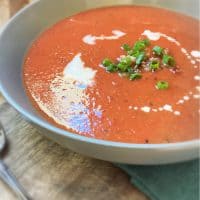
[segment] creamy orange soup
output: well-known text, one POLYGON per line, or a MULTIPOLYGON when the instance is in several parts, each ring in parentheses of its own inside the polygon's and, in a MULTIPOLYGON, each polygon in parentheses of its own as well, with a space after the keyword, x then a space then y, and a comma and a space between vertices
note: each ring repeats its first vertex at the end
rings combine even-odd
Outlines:
POLYGON ((187 16, 161 9, 146 7, 122 6, 97 9, 86 11, 62 20, 39 36, 32 44, 26 55, 23 69, 24 83, 28 96, 36 109, 45 119, 54 125, 76 134, 106 140, 134 143, 161 143, 176 142, 195 139, 199 137, 199 105, 200 91, 199 82, 200 78, 199 71, 200 54, 199 39, 199 21, 187 16), (176 61, 176 65, 179 69, 178 74, 166 68, 154 72, 148 71, 141 71, 142 78, 131 81, 120 74, 107 72, 101 63, 104 58, 115 60, 125 54, 121 46, 126 43, 131 45, 140 38, 148 38, 152 47, 158 45, 168 49, 176 61), (165 90, 159 90, 154 86, 158 80, 166 80, 170 86, 165 90))

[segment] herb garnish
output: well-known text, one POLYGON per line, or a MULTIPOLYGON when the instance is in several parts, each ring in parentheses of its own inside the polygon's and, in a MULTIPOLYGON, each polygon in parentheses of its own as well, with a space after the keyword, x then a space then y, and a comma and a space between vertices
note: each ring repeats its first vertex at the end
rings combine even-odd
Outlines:
POLYGON ((175 61, 173 57, 168 55, 163 55, 163 59, 162 60, 163 64, 169 67, 174 67, 175 65, 175 61))
POLYGON ((161 90, 163 90, 168 89, 169 85, 170 84, 166 81, 158 81, 156 84, 156 89, 161 90))
MULTIPOLYGON (((154 46, 151 50, 150 46, 151 46, 150 40, 145 38, 146 39, 141 39, 135 42, 135 43, 132 47, 128 44, 124 44, 123 43, 122 48, 126 53, 127 54, 122 56, 117 60, 119 61, 114 62, 108 58, 105 58, 102 62, 103 65, 106 69, 106 71, 111 72, 118 72, 119 74, 123 74, 123 77, 127 77, 131 80, 141 79, 142 77, 142 72, 144 71, 148 71, 155 72, 155 71, 163 69, 164 67, 169 68, 177 68, 176 63, 174 57, 168 54, 168 50, 163 48, 159 46, 154 46)), ((159 81, 156 85, 157 90, 158 89, 167 89, 169 86, 168 82, 164 81, 159 81)))
POLYGON ((154 60, 150 61, 149 66, 150 70, 153 71, 158 70, 160 66, 160 61, 157 59, 152 59, 154 60))
POLYGON ((130 74, 130 80, 133 80, 142 78, 142 75, 139 73, 132 73, 134 74, 130 74))
POLYGON ((131 49, 131 47, 127 44, 123 44, 122 46, 123 50, 128 51, 132 50, 131 49))
POLYGON ((106 67, 107 67, 112 64, 114 63, 110 60, 111 59, 105 58, 102 62, 102 64, 106 67))
POLYGON ((154 54, 158 56, 162 56, 163 54, 163 48, 162 48, 159 46, 154 46, 152 50, 153 50, 154 54))
POLYGON ((136 65, 139 66, 141 64, 145 57, 145 52, 140 52, 136 58, 136 65))

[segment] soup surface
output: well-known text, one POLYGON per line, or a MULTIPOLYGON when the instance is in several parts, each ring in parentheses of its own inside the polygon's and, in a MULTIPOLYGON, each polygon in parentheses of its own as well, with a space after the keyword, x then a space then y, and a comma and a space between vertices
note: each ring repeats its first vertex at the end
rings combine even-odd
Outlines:
POLYGON ((27 93, 37 111, 45 118, 54 125, 80 135, 106 140, 134 143, 162 143, 183 141, 199 138, 199 82, 200 78, 199 71, 200 53, 199 42, 199 21, 189 17, 169 11, 157 8, 130 6, 122 6, 120 7, 110 7, 91 10, 66 18, 44 32, 34 41, 26 56, 23 69, 24 83, 27 93), (149 39, 152 47, 158 45, 169 49, 174 58, 179 69, 178 74, 166 68, 153 72, 147 71, 142 72, 142 78, 132 81, 123 77, 118 73, 108 73, 101 64, 103 59, 108 58, 115 60, 125 53, 120 47, 125 43, 132 44, 139 39, 144 37, 149 39), (165 90, 159 90, 154 86, 158 80, 166 80, 170 86, 165 90))

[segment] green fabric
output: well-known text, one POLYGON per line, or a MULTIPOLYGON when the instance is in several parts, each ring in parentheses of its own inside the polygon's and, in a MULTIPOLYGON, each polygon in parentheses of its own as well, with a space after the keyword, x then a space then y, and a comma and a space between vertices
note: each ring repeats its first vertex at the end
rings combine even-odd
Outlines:
POLYGON ((131 183, 135 185, 140 190, 146 194, 151 200, 200 200, 199 191, 199 160, 195 160, 188 162, 168 165, 150 166, 140 166, 130 165, 118 164, 118 166, 126 172, 130 177, 131 183))

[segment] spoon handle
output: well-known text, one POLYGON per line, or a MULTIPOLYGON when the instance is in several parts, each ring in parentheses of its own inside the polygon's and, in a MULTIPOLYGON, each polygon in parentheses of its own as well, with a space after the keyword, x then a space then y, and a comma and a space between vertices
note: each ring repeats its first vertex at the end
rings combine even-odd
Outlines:
POLYGON ((17 195, 18 199, 23 200, 30 200, 30 199, 23 188, 22 187, 18 182, 14 176, 10 171, 6 165, 4 164, 2 160, 0 160, 0 177, 12 190, 17 195))

